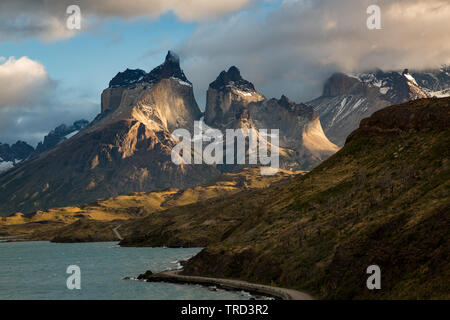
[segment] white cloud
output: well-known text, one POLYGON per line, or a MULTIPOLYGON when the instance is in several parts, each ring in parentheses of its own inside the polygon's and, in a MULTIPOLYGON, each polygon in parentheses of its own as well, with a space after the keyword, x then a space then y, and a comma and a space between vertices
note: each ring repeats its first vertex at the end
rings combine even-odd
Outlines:
POLYGON ((0 143, 13 143, 20 139, 32 144, 39 142, 52 129, 62 123, 70 124, 74 121, 84 118, 91 120, 100 109, 99 103, 86 98, 74 99, 66 99, 74 89, 68 88, 64 89, 55 81, 50 78, 44 66, 38 62, 26 57, 17 58, 11 57, 0 57, 0 143))
POLYGON ((1 56, 0 61, 0 108, 20 106, 30 102, 33 98, 33 96, 38 95, 40 91, 51 84, 49 77, 43 65, 27 57, 22 57, 16 60, 13 56, 7 59, 1 56))

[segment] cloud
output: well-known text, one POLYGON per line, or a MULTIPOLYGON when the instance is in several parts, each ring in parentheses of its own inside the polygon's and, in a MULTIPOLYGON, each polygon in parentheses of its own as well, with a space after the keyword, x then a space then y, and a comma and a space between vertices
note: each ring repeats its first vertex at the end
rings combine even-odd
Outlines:
POLYGON ((44 66, 37 62, 26 57, 22 57, 18 59, 11 57, 7 59, 4 57, 0 57, 0 108, 11 107, 15 107, 29 103, 33 96, 39 95, 39 92, 51 85, 50 79, 46 71, 44 66))
POLYGON ((24 140, 32 144, 37 144, 52 129, 62 123, 70 124, 74 121, 83 118, 91 120, 100 109, 97 101, 93 101, 87 98, 81 98, 73 100, 67 98, 73 90, 62 88, 59 83, 50 78, 42 64, 27 57, 16 58, 12 57, 0 57, 0 143, 13 143, 18 140, 24 140))
POLYGON ((251 0, 232 0, 222 1, 200 0, 192 0, 188 1, 184 0, 138 0, 134 1, 112 0, 99 0, 95 1, 85 0, 81 2, 80 7, 84 9, 89 13, 102 17, 122 17, 126 18, 149 17, 153 18, 170 11, 174 12, 177 17, 183 21, 199 21, 211 19, 226 14, 240 10, 250 4, 251 0))
POLYGON ((271 13, 263 17, 253 12, 245 11, 213 22, 200 25, 188 41, 178 49, 185 59, 183 65, 188 76, 197 86, 196 96, 204 103, 204 91, 221 70, 236 64, 247 79, 253 82, 265 95, 279 97, 283 92, 297 100, 307 100, 320 95, 323 81, 334 71, 360 71, 378 67, 386 70, 407 68, 414 69, 428 68, 450 63, 450 7, 447 0, 379 0, 348 0, 344 1, 326 0, 299 0, 297 1, 284 1, 282 5, 271 13), (376 3, 381 9, 381 30, 368 30, 366 21, 369 16, 366 11, 368 6, 376 3))
POLYGON ((11 40, 20 40, 27 37, 37 37, 45 41, 50 41, 67 38, 76 34, 75 30, 69 30, 66 26, 67 15, 66 10, 69 5, 77 4, 80 8, 82 16, 82 32, 103 19, 114 18, 123 18, 127 19, 144 18, 154 19, 165 13, 172 12, 182 21, 203 21, 213 19, 226 14, 240 10, 250 5, 255 0, 231 0, 223 1, 201 0, 136 0, 132 1, 126 0, 80 0, 76 1, 70 0, 2 0, 0 4, 0 41, 11 40))

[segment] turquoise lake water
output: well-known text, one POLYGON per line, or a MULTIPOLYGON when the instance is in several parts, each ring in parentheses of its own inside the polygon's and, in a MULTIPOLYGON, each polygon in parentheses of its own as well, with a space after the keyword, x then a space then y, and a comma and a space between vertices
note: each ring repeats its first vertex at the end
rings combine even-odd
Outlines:
POLYGON ((150 283, 133 280, 123 280, 124 277, 135 277, 149 269, 156 272, 179 267, 178 261, 187 259, 198 253, 201 249, 192 248, 188 249, 158 248, 122 248, 113 242, 61 244, 39 241, 37 242, 0 242, 0 299, 137 299, 230 299, 234 300, 249 299, 249 295, 243 292, 218 291, 195 285, 180 285, 160 283, 150 283), (77 265, 81 272, 81 289, 68 290, 66 283, 67 278, 71 275, 65 272, 70 265, 77 265))

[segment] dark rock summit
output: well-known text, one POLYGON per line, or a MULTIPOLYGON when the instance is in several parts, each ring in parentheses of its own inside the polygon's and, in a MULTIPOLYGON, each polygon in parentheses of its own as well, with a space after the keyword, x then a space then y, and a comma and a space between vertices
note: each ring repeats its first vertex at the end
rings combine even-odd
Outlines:
POLYGON ((135 83, 143 79, 143 78, 146 74, 146 72, 140 69, 127 69, 123 72, 119 72, 109 83, 109 87, 113 87, 112 88, 116 87, 127 86, 131 84, 135 83))
POLYGON ((190 84, 191 83, 186 77, 184 73, 180 67, 180 61, 178 55, 177 55, 171 51, 168 51, 164 63, 155 68, 149 73, 144 77, 142 81, 151 83, 157 81, 161 79, 167 79, 171 77, 177 78, 190 84))
POLYGON ((237 67, 233 66, 226 71, 225 70, 220 73, 216 80, 212 82, 209 86, 214 89, 221 90, 229 86, 233 86, 241 90, 250 91, 254 91, 255 89, 254 85, 250 82, 242 78, 240 71, 237 67))
POLYGON ((15 143, 11 145, 7 144, 0 143, 0 161, 15 162, 19 162, 31 156, 34 151, 34 148, 25 142, 20 140, 15 143))
POLYGON ((138 69, 127 69, 123 72, 119 72, 109 83, 109 87, 112 88, 126 87, 141 82, 154 83, 162 79, 167 79, 173 77, 188 83, 191 84, 191 83, 186 77, 183 71, 181 70, 179 57, 172 51, 168 51, 164 63, 158 66, 152 70, 147 74, 144 70, 138 69))

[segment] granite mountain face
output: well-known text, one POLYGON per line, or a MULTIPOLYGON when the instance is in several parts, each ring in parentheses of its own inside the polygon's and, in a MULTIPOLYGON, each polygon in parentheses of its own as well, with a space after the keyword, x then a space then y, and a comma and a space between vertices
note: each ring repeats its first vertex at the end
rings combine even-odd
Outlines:
POLYGON ((306 170, 310 169, 337 151, 338 147, 329 141, 323 132, 318 115, 311 106, 304 104, 296 104, 283 95, 280 99, 269 99, 258 93, 252 83, 242 78, 240 71, 233 65, 228 71, 222 71, 214 82, 209 85, 205 115, 205 123, 209 126, 217 128, 221 130, 242 128, 247 129, 279 129, 279 142, 280 164, 281 168, 293 170, 306 170))
POLYGON ((333 143, 342 146, 347 136, 358 127, 360 120, 387 106, 421 98, 450 96, 450 80, 449 67, 443 67, 438 70, 411 72, 407 69, 401 72, 394 71, 390 72, 384 72, 380 70, 352 75, 340 73, 333 74, 324 85, 322 96, 309 102, 319 114, 325 133, 333 143))

